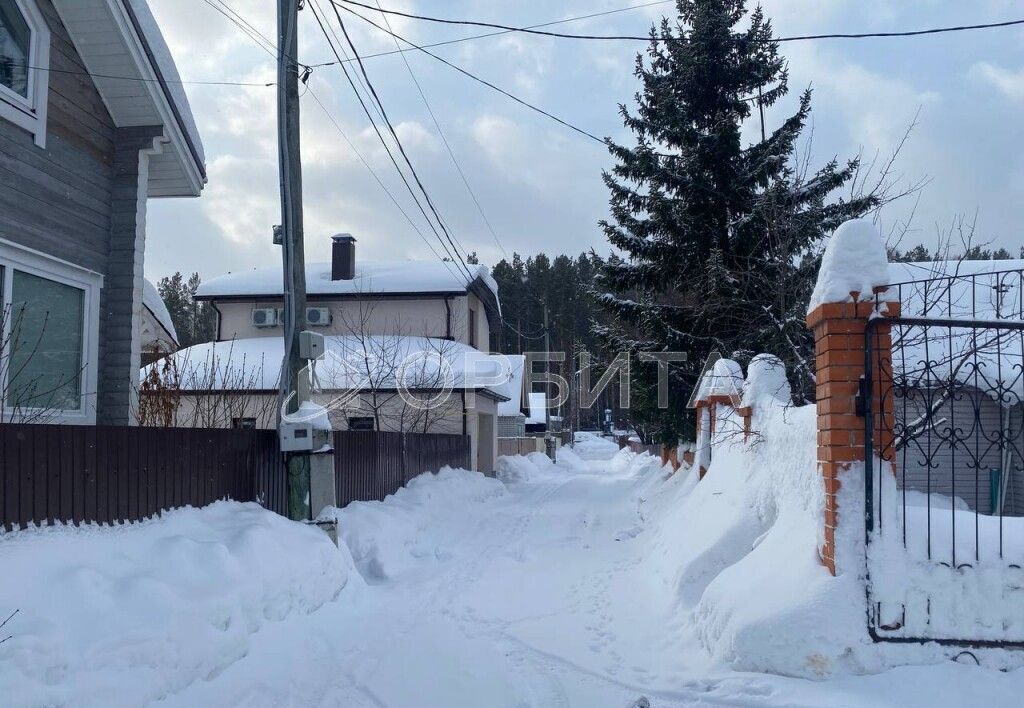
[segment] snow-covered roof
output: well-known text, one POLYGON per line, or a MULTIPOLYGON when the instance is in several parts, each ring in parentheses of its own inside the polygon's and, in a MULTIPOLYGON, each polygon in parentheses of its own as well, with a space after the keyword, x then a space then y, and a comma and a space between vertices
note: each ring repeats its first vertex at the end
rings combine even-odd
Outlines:
POLYGON ((159 323, 173 339, 176 344, 179 340, 172 320, 169 312, 156 287, 147 279, 143 279, 143 304, 152 314, 159 323))
MULTIPOLYGON (((487 354, 460 342, 435 338, 375 335, 371 336, 325 336, 325 357, 316 362, 317 387, 326 390, 395 390, 401 381, 408 389, 438 389, 472 390, 488 393, 501 402, 505 399, 504 389, 511 375, 511 366, 505 356, 487 354)), ((180 376, 179 388, 186 391, 235 390, 277 390, 284 350, 282 337, 257 337, 194 345, 170 355, 180 376)), ((142 380, 149 372, 149 366, 140 371, 142 380)))
POLYGON ((523 381, 525 362, 525 355, 504 355, 510 364, 510 374, 507 382, 500 388, 500 392, 507 396, 509 400, 500 402, 497 408, 498 416, 511 416, 520 415, 522 411, 522 403, 523 381))
POLYGON ((546 397, 544 392, 530 392, 528 395, 528 415, 526 421, 527 424, 543 424, 547 421, 546 412, 546 397))
POLYGON ((133 11, 143 38, 153 58, 157 70, 164 80, 162 84, 182 129, 195 151, 194 156, 201 170, 205 173, 205 154, 200 135, 173 57, 160 29, 151 11, 147 0, 128 0, 133 11))
MULTIPOLYGON (((467 276, 450 263, 438 261, 364 261, 355 263, 355 277, 350 280, 331 280, 331 262, 306 263, 306 287, 308 296, 327 296, 336 295, 436 293, 467 292, 471 283, 467 276)), ((201 284, 196 296, 206 299, 251 297, 282 297, 283 279, 280 265, 229 274, 211 279, 201 284)), ((485 265, 469 265, 470 270, 497 298, 498 287, 485 265)))
MULTIPOLYGON (((901 316, 969 320, 1023 320, 1020 271, 1024 269, 1024 260, 1008 260, 946 261, 889 264, 891 286, 881 298, 901 301, 901 316)), ((1007 330, 932 327, 928 328, 914 326, 895 329, 893 333, 893 367, 911 379, 935 385, 950 378, 972 386, 977 382, 984 388, 994 390, 1000 385, 1005 386, 1019 398, 1024 398, 1024 381, 1020 376, 1024 360, 1024 343, 1018 333, 1007 330)))

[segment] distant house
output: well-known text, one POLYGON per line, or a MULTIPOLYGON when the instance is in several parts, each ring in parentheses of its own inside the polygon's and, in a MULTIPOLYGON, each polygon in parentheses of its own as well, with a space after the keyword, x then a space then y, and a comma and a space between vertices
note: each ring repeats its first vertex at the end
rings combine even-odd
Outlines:
MULTIPOLYGON (((497 287, 485 266, 470 266, 472 278, 445 261, 357 261, 355 239, 346 233, 332 237, 332 261, 306 264, 306 328, 325 334, 327 356, 315 365, 314 399, 329 408, 331 424, 336 430, 363 429, 464 434, 471 436, 474 465, 485 473, 494 470, 497 452, 498 406, 508 398, 509 362, 490 353, 490 343, 500 324, 497 287), (436 398, 444 402, 422 408, 419 402, 436 398)), ((179 424, 230 425, 270 428, 277 424, 280 367, 283 354, 282 277, 280 265, 213 278, 200 286, 196 299, 209 302, 218 314, 217 341, 183 349, 172 357, 177 373, 176 387, 181 391, 179 424)))
POLYGON ((0 249, 0 289, 3 318, 0 354, 0 396, 3 400, 3 420, 32 419, 34 412, 47 411, 46 420, 70 423, 126 424, 132 421, 137 378, 143 351, 145 224, 148 198, 199 196, 206 179, 203 148, 171 55, 145 0, 0 0, 0 249))

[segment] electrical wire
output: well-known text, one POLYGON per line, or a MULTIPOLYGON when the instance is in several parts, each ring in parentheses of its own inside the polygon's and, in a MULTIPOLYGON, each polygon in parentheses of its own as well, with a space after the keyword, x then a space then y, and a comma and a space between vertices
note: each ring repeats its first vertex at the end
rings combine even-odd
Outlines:
MULTIPOLYGON (((339 51, 328 32, 315 0, 313 0, 310 6, 316 20, 333 53, 339 61, 339 66, 353 91, 364 113, 370 122, 373 129, 410 195, 447 255, 454 262, 458 253, 453 254, 430 218, 405 174, 399 165, 380 129, 361 95, 341 58, 339 51)), ((449 262, 435 251, 433 252, 444 262, 449 262)), ((466 268, 467 276, 470 272, 466 268)))
MULTIPOLYGON (((532 29, 563 24, 635 10, 675 2, 675 0, 654 0, 654 1, 576 16, 526 26, 525 29, 532 29)), ((433 48, 455 44, 478 39, 502 35, 510 33, 514 30, 500 30, 441 41, 420 45, 424 48, 433 48)), ((413 51, 412 47, 402 49, 392 50, 363 55, 363 60, 413 51)), ((313 64, 314 67, 330 65, 335 62, 328 62, 321 64, 313 64)))
POLYGON ((420 51, 471 79, 496 91, 516 102, 574 131, 604 145, 604 140, 589 132, 553 114, 530 103, 488 81, 483 79, 436 54, 385 28, 368 18, 346 6, 338 4, 332 0, 328 0, 336 10, 341 9, 399 40, 411 47, 420 51))
POLYGON ((435 257, 444 264, 451 275, 458 280, 459 276, 450 266, 450 262, 440 255, 401 205, 376 172, 353 143, 337 121, 312 88, 308 87, 307 92, 317 104, 335 128, 352 151, 373 177, 376 182, 389 198, 405 219, 435 257))
POLYGON ((412 163, 399 137, 367 72, 364 64, 351 38, 336 6, 332 4, 337 20, 351 52, 355 57, 360 70, 374 100, 381 112, 386 126, 398 148, 416 183, 424 197, 430 210, 455 253, 470 282, 474 279, 473 273, 468 267, 459 251, 455 241, 436 208, 418 173, 412 163))
MULTIPOLYGON (((449 265, 449 260, 439 255, 383 182, 344 132, 340 125, 319 98, 306 82, 307 91, 324 112, 339 133, 405 218, 431 251, 445 266, 454 277, 458 278, 449 265)), ((266 51, 269 47, 276 61, 276 49, 274 43, 257 29, 240 14, 232 9, 224 0, 217 1, 239 21, 225 15, 231 22, 251 40, 266 51)), ((303 66, 307 71, 312 69, 307 65, 299 63, 292 57, 287 57, 299 66, 303 66)), ((204 1, 223 15, 224 12, 212 4, 209 0, 204 1)))
MULTIPOLYGON (((508 259, 508 254, 496 233, 490 221, 487 217, 458 160, 429 102, 421 85, 412 69, 407 57, 403 53, 401 56, 408 73, 417 90, 424 105, 433 123, 439 134, 453 164, 483 221, 504 257, 508 259)), ((385 14, 384 21, 389 31, 391 30, 390 22, 385 14)), ((397 50, 401 48, 397 38, 392 37, 397 50)), ((379 7, 379 0, 376 1, 379 7)))
MULTIPOLYGON (((385 14, 389 14, 411 19, 449 25, 484 27, 502 30, 506 32, 514 32, 568 39, 593 40, 634 41, 684 41, 686 37, 659 37, 655 35, 594 35, 561 33, 536 29, 529 27, 517 27, 493 23, 465 20, 457 20, 433 17, 374 7, 355 0, 328 0, 335 5, 343 3, 385 14)), ((759 40, 768 43, 828 39, 847 39, 880 38, 915 36, 973 30, 1000 28, 1024 24, 1024 18, 999 22, 964 25, 918 30, 885 32, 848 33, 835 33, 782 37, 759 40)))

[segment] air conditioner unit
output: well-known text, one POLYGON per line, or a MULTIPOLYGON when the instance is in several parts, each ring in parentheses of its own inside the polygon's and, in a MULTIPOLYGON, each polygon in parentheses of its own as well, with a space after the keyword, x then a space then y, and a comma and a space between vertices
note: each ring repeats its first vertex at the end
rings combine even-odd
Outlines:
POLYGON ((328 326, 331 322, 331 313, 329 307, 306 307, 306 323, 311 326, 328 326))
POLYGON ((276 327, 279 323, 277 309, 272 307, 266 307, 264 308, 254 308, 251 315, 251 321, 254 326, 262 328, 267 327, 276 327))

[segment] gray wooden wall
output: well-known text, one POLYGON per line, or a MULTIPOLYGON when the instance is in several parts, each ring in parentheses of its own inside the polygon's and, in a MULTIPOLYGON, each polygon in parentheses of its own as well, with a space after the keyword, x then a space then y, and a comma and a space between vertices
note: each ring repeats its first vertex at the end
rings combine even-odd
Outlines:
MULTIPOLYGON (((112 232, 134 228, 134 197, 123 192, 138 169, 137 150, 140 143, 139 128, 117 130, 90 77, 84 74, 84 65, 50 0, 37 0, 51 30, 51 67, 57 71, 50 72, 46 148, 37 148, 28 132, 0 118, 0 237, 55 256, 104 275, 106 285, 118 285, 118 294, 102 292, 100 309, 98 418, 99 422, 128 424, 131 386, 139 368, 131 360, 133 323, 130 305, 115 302, 132 291, 117 281, 125 257, 123 241, 112 245, 112 232), (103 363, 109 360, 116 362, 116 371, 103 363), (136 160, 125 154, 134 148, 136 160)), ((141 253, 138 260, 126 266, 141 273, 141 253)))

